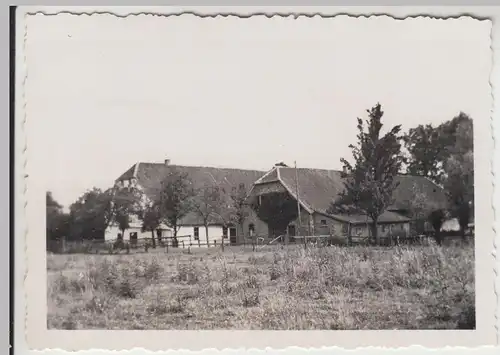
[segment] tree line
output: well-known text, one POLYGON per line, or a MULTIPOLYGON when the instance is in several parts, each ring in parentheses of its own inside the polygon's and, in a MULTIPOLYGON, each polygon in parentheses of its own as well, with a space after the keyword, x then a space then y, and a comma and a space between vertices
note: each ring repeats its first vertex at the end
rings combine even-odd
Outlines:
MULTIPOLYGON (((332 201, 329 212, 334 213, 359 212, 371 217, 371 235, 376 243, 381 243, 376 229, 379 218, 393 202, 393 193, 397 186, 396 175, 403 173, 425 176, 446 190, 448 204, 444 209, 427 201, 424 193, 415 186, 408 204, 409 217, 420 222, 429 221, 434 228, 437 242, 441 242, 440 229, 445 219, 451 216, 458 218, 463 238, 474 208, 473 126, 471 118, 463 112, 438 126, 420 125, 403 134, 401 125, 396 125, 383 134, 382 118, 384 114, 381 105, 377 105, 367 111, 368 119, 357 119, 357 134, 355 144, 349 145, 353 160, 341 159, 345 189, 338 198, 332 201)), ((171 167, 154 194, 154 199, 147 198, 141 190, 134 186, 123 187, 117 186, 105 190, 94 188, 86 192, 74 202, 66 213, 49 191, 46 197, 47 221, 47 242, 65 237, 69 240, 103 239, 105 231, 110 225, 116 225, 123 235, 130 227, 130 217, 134 216, 140 221, 142 230, 151 232, 152 246, 156 246, 155 231, 163 224, 171 228, 176 238, 180 221, 190 213, 195 214, 204 226, 208 245, 208 225, 214 222, 239 227, 240 235, 244 235, 243 226, 251 210, 272 229, 282 230, 297 217, 296 202, 286 194, 280 193, 264 196, 258 201, 247 202, 248 187, 241 183, 227 191, 216 184, 195 188, 188 174, 171 167)))
POLYGON ((402 133, 402 125, 396 125, 382 135, 382 120, 384 113, 379 103, 367 111, 368 119, 357 118, 357 142, 350 145, 353 160, 341 159, 345 190, 331 205, 329 209, 331 213, 352 211, 362 213, 371 218, 371 235, 377 245, 380 241, 377 229, 378 219, 394 201, 393 194, 398 185, 396 175, 403 173, 425 176, 444 189, 447 197, 447 208, 435 205, 430 201, 426 200, 425 193, 414 186, 411 199, 408 203, 409 217, 417 221, 429 221, 435 230, 436 241, 441 244, 441 227, 447 217, 456 217, 459 222, 461 235, 465 240, 465 232, 474 210, 474 172, 473 149, 473 130, 472 119, 462 111, 455 117, 437 126, 428 124, 409 129, 408 133, 402 133))
POLYGON ((140 222, 142 231, 151 231, 151 242, 153 249, 161 240, 161 236, 155 236, 155 231, 164 225, 172 229, 174 240, 176 239, 181 220, 191 213, 195 215, 205 227, 206 240, 209 245, 208 228, 211 223, 216 222, 227 226, 234 225, 239 227, 243 232, 243 226, 249 214, 247 201, 247 186, 240 184, 227 191, 216 184, 195 188, 191 179, 188 174, 171 167, 152 198, 146 196, 140 188, 133 186, 126 187, 118 185, 105 190, 94 188, 87 191, 70 206, 68 213, 64 212, 62 207, 53 197, 50 191, 46 193, 46 206, 47 218, 46 231, 48 247, 52 240, 59 240, 64 237, 68 240, 90 240, 103 239, 106 229, 112 225, 117 226, 120 231, 119 238, 123 238, 124 232, 130 228, 131 217, 140 222))

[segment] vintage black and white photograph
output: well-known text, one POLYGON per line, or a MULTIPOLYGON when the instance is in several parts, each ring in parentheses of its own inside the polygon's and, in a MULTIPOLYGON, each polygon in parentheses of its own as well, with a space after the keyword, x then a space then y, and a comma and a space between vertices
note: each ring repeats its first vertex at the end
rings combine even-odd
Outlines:
POLYGON ((490 22, 466 17, 455 19, 369 17, 257 17, 137 16, 122 18, 111 15, 36 14, 26 17, 26 111, 27 187, 44 206, 36 215, 44 229, 28 229, 27 242, 36 239, 37 253, 43 253, 43 265, 36 266, 47 289, 41 290, 47 330, 476 330, 478 319, 477 263, 488 261, 489 253, 476 254, 480 243, 492 247, 490 151, 491 69, 490 22))

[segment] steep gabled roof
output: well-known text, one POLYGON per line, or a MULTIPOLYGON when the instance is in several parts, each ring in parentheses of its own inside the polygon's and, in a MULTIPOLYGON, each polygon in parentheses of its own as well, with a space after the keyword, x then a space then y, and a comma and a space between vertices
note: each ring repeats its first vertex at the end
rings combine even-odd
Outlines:
MULTIPOLYGON (((117 181, 126 180, 136 178, 138 183, 142 188, 147 197, 154 200, 158 195, 160 190, 161 182, 168 173, 174 169, 182 173, 187 173, 193 185, 193 189, 200 189, 207 186, 217 186, 227 193, 225 196, 231 192, 233 187, 237 188, 240 184, 244 184, 249 190, 254 182, 264 175, 263 171, 237 169, 195 166, 168 165, 160 163, 145 163, 141 162, 134 165, 118 178, 117 181)), ((198 225, 202 224, 200 217, 194 212, 184 217, 181 221, 183 225, 198 225)), ((222 214, 227 214, 229 210, 229 201, 225 201, 226 208, 223 207, 222 214)), ((221 224, 222 220, 218 217, 210 224, 221 224)))
MULTIPOLYGON (((253 170, 196 166, 187 166, 158 163, 147 163, 139 162, 131 167, 117 179, 117 181, 135 179, 149 198, 153 199, 158 195, 161 182, 172 168, 189 175, 195 189, 216 185, 228 194, 233 187, 237 187, 243 183, 249 189, 254 186, 267 184, 278 181, 282 183, 289 193, 296 198, 296 174, 298 175, 299 189, 298 193, 300 201, 304 208, 310 212, 325 214, 332 201, 337 198, 344 188, 341 172, 335 170, 296 168, 276 166, 268 172, 253 170)), ((396 180, 400 183, 394 194, 394 204, 381 217, 381 222, 402 221, 408 219, 390 211, 407 209, 414 196, 415 190, 424 195, 424 199, 437 208, 445 208, 447 202, 443 189, 424 177, 407 175, 399 175, 396 180)), ((191 213, 183 219, 182 224, 193 225, 201 224, 200 219, 195 213, 191 213)), ((366 216, 356 216, 351 214, 331 216, 341 220, 346 218, 350 221, 366 220, 366 216)), ((227 211, 221 211, 226 214, 229 209, 229 201, 227 201, 227 211)), ((213 222, 220 224, 222 220, 213 222)))
MULTIPOLYGON (((332 201, 336 199, 344 189, 344 186, 340 171, 319 169, 291 168, 275 167, 276 175, 295 198, 298 178, 298 192, 300 201, 306 209, 325 214, 332 201)), ((389 207, 388 211, 403 210, 408 208, 410 203, 414 198, 415 190, 424 195, 425 200, 437 207, 442 208, 446 207, 446 198, 444 190, 423 176, 400 175, 396 178, 399 185, 394 192, 393 196, 394 200, 393 205, 389 207)))

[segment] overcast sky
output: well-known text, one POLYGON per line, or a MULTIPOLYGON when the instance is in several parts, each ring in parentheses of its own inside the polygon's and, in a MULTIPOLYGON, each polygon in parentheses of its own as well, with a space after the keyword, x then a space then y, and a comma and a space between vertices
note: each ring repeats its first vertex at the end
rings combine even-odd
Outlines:
POLYGON ((300 167, 340 169, 340 157, 351 157, 347 145, 355 142, 356 118, 378 102, 383 105, 385 127, 401 124, 405 130, 423 123, 439 124, 464 111, 474 119, 487 118, 491 107, 489 76, 491 68, 490 36, 491 24, 487 21, 415 19, 400 21, 387 18, 358 19, 343 17, 333 19, 281 18, 196 18, 190 15, 169 18, 144 16, 119 18, 108 15, 79 16, 65 15, 49 16, 37 15, 29 18, 27 27, 26 62, 28 73, 26 91, 28 165, 37 170, 37 182, 53 192, 56 199, 67 206, 86 190, 94 186, 105 188, 137 161, 160 162, 169 157, 173 164, 216 166, 267 170, 280 160, 292 165, 295 159, 300 167))

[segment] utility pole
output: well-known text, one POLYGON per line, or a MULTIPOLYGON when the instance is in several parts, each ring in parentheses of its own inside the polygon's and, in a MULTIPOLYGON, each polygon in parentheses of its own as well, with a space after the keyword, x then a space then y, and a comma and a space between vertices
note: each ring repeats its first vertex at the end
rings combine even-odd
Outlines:
MULTIPOLYGON (((295 170, 296 184, 296 196, 297 202, 298 220, 298 224, 299 228, 298 229, 300 234, 304 234, 306 233, 302 233, 301 220, 300 197, 299 199, 299 188, 298 173, 296 161, 294 161, 295 170)), ((303 235, 304 245, 305 248, 307 248, 307 244, 306 237, 307 236, 303 235)))

